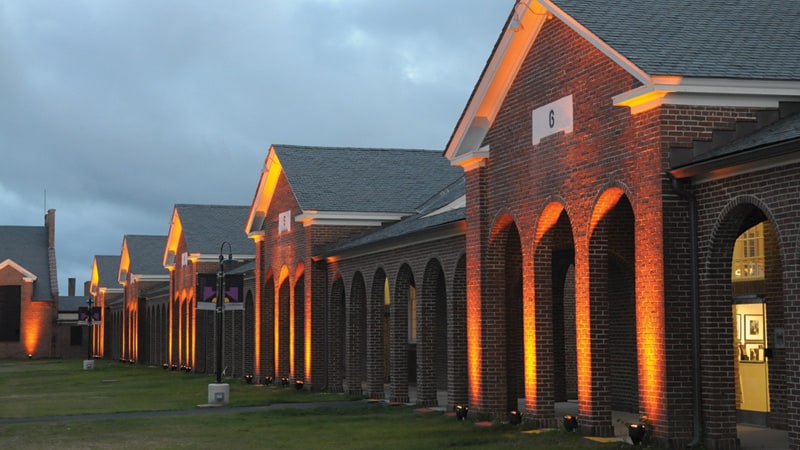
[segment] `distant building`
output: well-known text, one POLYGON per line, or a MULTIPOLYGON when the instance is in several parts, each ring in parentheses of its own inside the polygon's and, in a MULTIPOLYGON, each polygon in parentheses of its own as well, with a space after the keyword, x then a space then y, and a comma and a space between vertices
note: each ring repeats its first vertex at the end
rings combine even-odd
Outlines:
POLYGON ((50 209, 46 214, 44 226, 0 226, 0 358, 51 357, 57 356, 56 336, 54 332, 58 308, 58 291, 55 246, 55 210, 50 209))

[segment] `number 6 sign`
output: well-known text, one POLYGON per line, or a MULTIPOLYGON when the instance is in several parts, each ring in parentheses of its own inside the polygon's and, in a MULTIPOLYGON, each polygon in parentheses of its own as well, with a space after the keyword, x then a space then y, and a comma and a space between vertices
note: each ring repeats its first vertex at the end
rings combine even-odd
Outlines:
POLYGON ((561 131, 568 133, 573 132, 573 102, 572 95, 569 95, 546 105, 540 107, 533 110, 532 115, 532 144, 535 145, 543 138, 561 131))

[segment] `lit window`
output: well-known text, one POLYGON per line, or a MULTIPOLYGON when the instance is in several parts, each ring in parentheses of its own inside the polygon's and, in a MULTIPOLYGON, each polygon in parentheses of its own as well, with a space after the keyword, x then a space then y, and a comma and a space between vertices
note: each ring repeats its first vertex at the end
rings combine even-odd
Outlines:
POLYGON ((764 279, 763 229, 763 224, 759 224, 743 232, 735 242, 732 265, 732 278, 739 281, 764 279))

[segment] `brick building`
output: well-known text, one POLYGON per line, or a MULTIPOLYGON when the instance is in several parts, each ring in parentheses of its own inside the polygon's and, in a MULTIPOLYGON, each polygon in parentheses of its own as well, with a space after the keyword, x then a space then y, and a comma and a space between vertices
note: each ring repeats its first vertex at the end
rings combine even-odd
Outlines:
MULTIPOLYGON (((155 321, 163 326, 153 336, 154 341, 167 337, 165 342, 156 341, 162 353, 153 363, 159 364, 166 363, 201 372, 215 373, 216 343, 215 309, 208 296, 214 296, 221 255, 227 260, 231 255, 234 261, 224 263, 226 276, 233 275, 243 277, 242 292, 237 293, 237 302, 227 304, 224 313, 223 366, 228 376, 243 377, 245 372, 252 374, 251 363, 246 370, 246 360, 253 360, 253 289, 252 264, 246 265, 255 259, 253 242, 247 238, 243 228, 249 211, 249 206, 175 204, 165 245, 161 250, 163 255, 162 264, 169 272, 170 285, 169 304, 151 311, 155 321), (208 291, 208 295, 201 295, 204 289, 208 291), (251 306, 245 308, 244 302, 251 306)), ((232 286, 233 277, 227 284, 232 286)))
MULTIPOLYGON (((790 3, 707 1, 614 2, 610 0, 517 1, 442 155, 437 151, 271 146, 243 229, 255 245, 255 263, 232 269, 249 275, 254 294, 244 300, 243 322, 225 328, 240 331, 241 354, 231 347, 233 374, 304 380, 307 387, 425 405, 468 406, 499 421, 521 407, 532 426, 555 427, 557 405, 574 405, 583 433, 613 435, 612 410, 646 415, 656 437, 674 448, 703 444, 708 448, 735 449, 738 424, 747 423, 788 430, 788 447, 800 449, 800 397, 794 392, 800 367, 798 297, 800 230, 800 29, 796 25, 800 6, 790 3)), ((154 345, 174 364, 199 365, 200 345, 192 329, 196 280, 204 254, 213 267, 221 237, 190 245, 176 225, 177 207, 161 266, 171 270, 170 305, 150 319, 162 329, 154 345)))
POLYGON ((58 357, 55 331, 58 309, 58 289, 55 250, 55 210, 50 209, 45 216, 44 226, 0 226, 0 358, 49 357, 58 357))
MULTIPOLYGON (((120 318, 112 313, 112 305, 121 305, 123 293, 123 288, 118 279, 120 260, 120 255, 95 255, 92 263, 91 278, 89 282, 89 293, 93 298, 94 306, 101 308, 102 318, 100 325, 93 326, 93 354, 108 359, 121 359, 121 329, 119 324, 115 326, 113 320, 120 318)), ((113 310, 121 312, 121 307, 117 306, 113 310)))
MULTIPOLYGON (((408 378, 417 372, 408 359, 415 353, 413 332, 417 329, 408 325, 409 301, 416 293, 413 273, 422 274, 429 256, 425 256, 424 238, 414 250, 410 242, 395 242, 388 248, 366 252, 345 245, 355 239, 417 214, 420 208, 461 178, 460 170, 449 166, 437 151, 413 150, 305 147, 273 145, 269 150, 245 229, 256 244, 256 285, 261 287, 256 294, 255 371, 258 376, 303 380, 308 387, 339 392, 345 390, 384 399, 384 384, 391 376, 390 395, 396 401, 408 401, 408 378)), ((445 262, 451 270, 464 246, 439 244, 446 236, 426 240, 438 242, 428 248, 447 257, 445 262)))
POLYGON ((798 398, 791 393, 800 360, 794 344, 800 337, 796 309, 797 258, 800 175, 797 102, 800 98, 800 50, 797 25, 798 5, 763 2, 635 2, 546 0, 517 2, 447 146, 445 157, 466 171, 466 245, 469 406, 501 418, 524 397, 527 419, 541 426, 554 425, 555 403, 571 399, 578 401, 581 429, 596 435, 613 433, 612 409, 646 414, 657 436, 677 447, 704 442, 709 448, 736 448, 737 420, 789 429, 789 446, 800 446, 798 398))

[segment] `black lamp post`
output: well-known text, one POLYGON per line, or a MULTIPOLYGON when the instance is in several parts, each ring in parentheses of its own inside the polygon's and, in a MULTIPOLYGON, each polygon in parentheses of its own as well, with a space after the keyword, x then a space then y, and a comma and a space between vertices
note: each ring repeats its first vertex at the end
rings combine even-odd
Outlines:
POLYGON ((223 332, 223 313, 225 292, 224 273, 224 262, 233 261, 231 245, 228 241, 223 241, 220 247, 219 262, 219 270, 217 274, 216 309, 217 332, 216 355, 217 355, 216 368, 216 383, 222 383, 222 370, 223 332), (224 259, 223 253, 223 249, 226 244, 228 245, 229 255, 227 260, 224 259))
POLYGON ((88 301, 87 300, 88 306, 87 324, 88 332, 88 345, 87 360, 92 360, 93 358, 92 352, 93 338, 93 303, 93 299, 90 294, 88 301))

